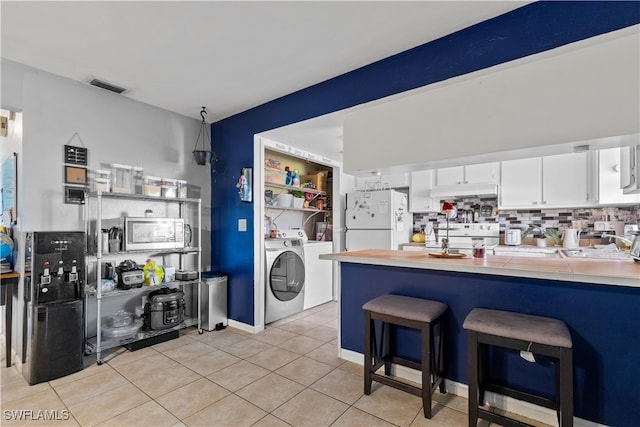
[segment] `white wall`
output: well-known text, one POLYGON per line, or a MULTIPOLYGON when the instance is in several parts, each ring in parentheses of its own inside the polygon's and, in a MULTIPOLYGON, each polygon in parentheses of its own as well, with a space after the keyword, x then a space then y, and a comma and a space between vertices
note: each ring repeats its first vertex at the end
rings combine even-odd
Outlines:
POLYGON ((411 95, 346 115, 344 130, 344 168, 347 173, 405 165, 432 165, 437 161, 618 135, 639 133, 640 129, 640 25, 629 28, 516 61, 413 91, 411 95))
POLYGON ((207 167, 196 166, 190 157, 199 131, 199 120, 185 117, 96 88, 2 59, 2 106, 19 109, 23 112, 22 205, 20 218, 22 230, 83 229, 82 209, 77 205, 63 204, 63 145, 84 145, 89 151, 89 168, 96 169, 103 163, 121 163, 143 166, 145 174, 166 177, 186 179, 189 183, 200 187, 204 206, 210 206, 210 174, 207 167), (76 132, 80 138, 71 139, 76 132))
MULTIPOLYGON (((84 145, 88 150, 90 168, 95 169, 102 163, 116 163, 138 165, 144 168, 144 174, 188 180, 189 184, 200 187, 203 210, 202 223, 203 267, 210 265, 210 172, 208 167, 195 165, 191 157, 200 125, 199 106, 194 107, 194 118, 188 118, 93 87, 31 68, 2 58, 1 66, 2 72, 1 88, 3 108, 22 112, 22 148, 12 150, 19 153, 18 174, 18 238, 25 231, 84 230, 83 208, 79 205, 64 204, 63 145, 84 145), (72 137, 76 132, 82 141, 72 137)), ((13 349, 21 349, 22 298, 23 286, 19 286, 19 295, 14 300, 13 349)), ((18 254, 19 264, 22 257, 18 254)))

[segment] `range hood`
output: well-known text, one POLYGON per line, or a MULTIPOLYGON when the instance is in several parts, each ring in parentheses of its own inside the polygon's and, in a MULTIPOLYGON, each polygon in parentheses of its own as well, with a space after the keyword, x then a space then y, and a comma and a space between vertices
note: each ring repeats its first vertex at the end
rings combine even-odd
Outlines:
POLYGON ((497 184, 486 183, 484 184, 462 184, 454 185, 436 186, 431 190, 430 194, 431 198, 448 199, 467 197, 490 197, 492 196, 497 197, 497 184))

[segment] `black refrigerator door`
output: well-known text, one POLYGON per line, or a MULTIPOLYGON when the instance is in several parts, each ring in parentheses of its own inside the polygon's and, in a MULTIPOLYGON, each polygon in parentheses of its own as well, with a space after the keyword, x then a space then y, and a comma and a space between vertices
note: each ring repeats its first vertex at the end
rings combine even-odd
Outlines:
POLYGON ((83 356, 84 352, 83 333, 84 327, 83 302, 79 300, 70 302, 32 306, 32 326, 30 331, 31 335, 29 343, 26 378, 31 385, 62 377, 83 369, 83 356))

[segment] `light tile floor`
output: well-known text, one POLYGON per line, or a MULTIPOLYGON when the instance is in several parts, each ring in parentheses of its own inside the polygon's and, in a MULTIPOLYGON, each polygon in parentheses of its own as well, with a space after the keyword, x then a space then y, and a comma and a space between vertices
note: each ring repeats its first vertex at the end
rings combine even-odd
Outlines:
MULTIPOLYGON (((423 418, 421 398, 375 383, 370 397, 363 394, 362 366, 337 358, 337 303, 327 303, 271 324, 262 333, 253 335, 232 328, 200 335, 194 328, 185 329, 179 338, 134 352, 119 349, 104 357, 106 363, 100 366, 92 363, 79 373, 30 387, 14 366, 6 368, 2 357, 0 426, 30 425, 51 426, 79 425, 84 426, 306 426, 406 426, 417 427, 440 426, 463 426, 467 424, 466 399, 449 394, 434 396, 434 414, 431 420, 423 418), (25 420, 14 419, 20 410, 31 411, 25 420)), ((485 427, 489 424, 483 421, 479 425, 485 427)))

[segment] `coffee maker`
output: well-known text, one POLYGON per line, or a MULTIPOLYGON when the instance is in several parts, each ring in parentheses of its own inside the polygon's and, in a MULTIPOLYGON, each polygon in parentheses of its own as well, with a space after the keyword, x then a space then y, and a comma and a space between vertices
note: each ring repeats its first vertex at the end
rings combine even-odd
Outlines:
POLYGON ((83 369, 84 341, 84 319, 83 290, 85 279, 86 234, 82 232, 53 232, 31 232, 27 234, 27 240, 31 254, 31 276, 26 280, 27 288, 25 292, 25 308, 27 312, 27 344, 26 361, 23 367, 23 375, 31 385, 62 377, 83 369))

